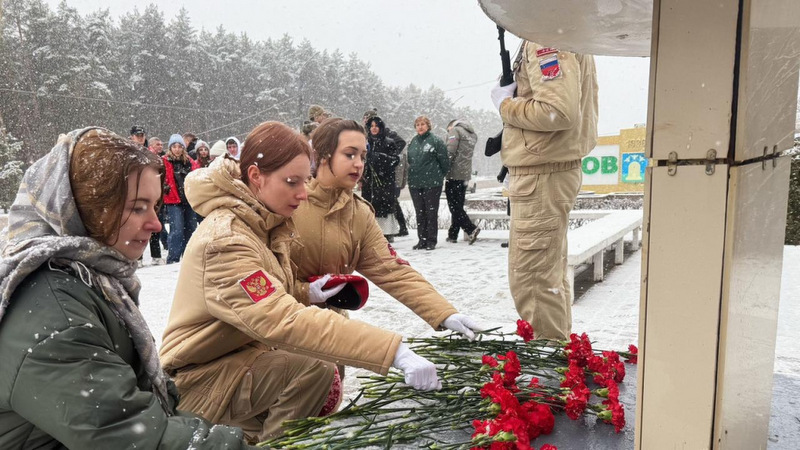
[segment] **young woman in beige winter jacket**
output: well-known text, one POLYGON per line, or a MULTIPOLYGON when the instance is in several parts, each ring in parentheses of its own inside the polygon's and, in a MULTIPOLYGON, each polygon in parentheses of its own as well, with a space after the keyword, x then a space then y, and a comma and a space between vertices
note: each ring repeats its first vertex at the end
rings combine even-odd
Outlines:
POLYGON ((457 311, 426 279, 397 255, 385 238, 369 203, 352 192, 363 173, 366 154, 366 137, 364 128, 355 121, 332 118, 324 121, 315 131, 313 143, 317 159, 317 175, 308 182, 308 199, 302 202, 293 217, 297 236, 292 244, 291 253, 292 261, 296 266, 295 296, 302 299, 307 297, 309 277, 325 274, 350 274, 357 271, 412 310, 436 330, 448 329, 462 333, 471 338, 477 326, 473 320, 457 311))
POLYGON ((205 217, 186 248, 160 356, 165 368, 174 378, 182 397, 181 407, 199 414, 213 422, 240 426, 254 443, 279 434, 284 420, 329 413, 336 407, 341 393, 336 391, 336 364, 346 364, 386 374, 391 366, 404 370, 406 382, 419 389, 437 389, 440 385, 434 365, 402 345, 401 336, 315 306, 339 291, 322 289, 328 277, 306 286, 303 298, 296 297, 294 267, 290 260, 290 247, 293 237, 291 216, 307 197, 305 183, 310 175, 310 148, 303 136, 280 122, 266 122, 256 127, 246 139, 239 162, 227 157, 217 159, 207 168, 193 172, 186 180, 186 195, 194 210, 205 217))

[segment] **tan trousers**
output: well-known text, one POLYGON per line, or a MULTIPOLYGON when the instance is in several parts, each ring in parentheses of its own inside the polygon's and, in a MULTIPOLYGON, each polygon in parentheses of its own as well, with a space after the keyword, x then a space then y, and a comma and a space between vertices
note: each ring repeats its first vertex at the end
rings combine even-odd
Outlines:
POLYGON ((509 190, 511 215, 508 270, 510 290, 520 317, 531 323, 537 339, 567 339, 571 331, 571 321, 570 284, 566 278, 567 268, 567 234, 570 212, 573 207, 581 185, 582 177, 580 165, 564 171, 537 174, 537 167, 512 167, 509 190))
MULTIPOLYGON (((282 434, 281 423, 286 420, 316 416, 325 402, 333 380, 335 364, 279 350, 261 352, 248 367, 217 423, 234 426, 242 428, 249 443, 256 443, 282 434)), ((180 385, 192 384, 190 389, 181 389, 181 405, 192 411, 192 405, 204 404, 207 399, 202 397, 212 392, 219 392, 229 389, 231 381, 226 370, 191 370, 182 377, 180 371, 175 381, 180 385)), ((202 410, 194 412, 204 415, 202 410)))

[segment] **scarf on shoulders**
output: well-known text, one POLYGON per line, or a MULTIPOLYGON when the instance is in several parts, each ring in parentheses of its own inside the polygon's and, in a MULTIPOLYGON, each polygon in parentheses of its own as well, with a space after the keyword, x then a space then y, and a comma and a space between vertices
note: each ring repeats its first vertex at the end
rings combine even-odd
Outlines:
MULTIPOLYGON (((126 326, 151 384, 151 388, 167 415, 171 415, 168 401, 167 376, 162 369, 153 337, 138 307, 139 280, 135 273, 137 262, 128 259, 115 249, 88 236, 73 197, 69 176, 70 161, 73 148, 82 134, 95 128, 91 127, 73 131, 60 137, 51 151, 32 165, 25 173, 14 202, 9 211, 7 231, 0 238, 0 322, 15 290, 25 278, 44 264, 54 262, 70 266, 87 285, 98 287, 116 315, 126 326)), ((99 133, 111 133, 107 130, 98 128, 99 133)))

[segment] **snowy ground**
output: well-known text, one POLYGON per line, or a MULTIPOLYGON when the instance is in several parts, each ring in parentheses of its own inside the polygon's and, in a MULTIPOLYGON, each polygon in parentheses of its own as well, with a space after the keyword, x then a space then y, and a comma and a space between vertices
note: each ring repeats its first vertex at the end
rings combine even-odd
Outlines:
MULTIPOLYGON (((478 319, 487 327, 502 326, 513 329, 517 316, 507 286, 507 250, 500 247, 500 243, 507 239, 508 231, 498 230, 484 231, 473 247, 461 242, 454 244, 445 242, 446 232, 440 229, 438 248, 433 251, 412 251, 411 246, 417 241, 412 229, 412 236, 397 239, 394 245, 401 257, 406 259, 461 311, 478 319)), ((578 298, 573 308, 573 331, 588 333, 598 348, 623 349, 638 340, 639 285, 641 250, 626 256, 625 263, 610 270, 602 283, 577 283, 578 298)), ((770 433, 769 449, 800 449, 800 393, 800 310, 796 300, 800 294, 800 277, 793 276, 795 268, 800 266, 800 247, 786 246, 784 256, 784 267, 775 366, 775 388, 770 433)), ((176 265, 145 267, 137 271, 142 281, 141 308, 159 344, 165 327, 180 265, 176 265)), ((371 285, 370 301, 362 310, 352 313, 353 317, 407 336, 421 336, 434 334, 433 330, 401 304, 371 285)), ((368 372, 349 368, 345 382, 346 394, 352 395, 359 389, 356 375, 368 372)))

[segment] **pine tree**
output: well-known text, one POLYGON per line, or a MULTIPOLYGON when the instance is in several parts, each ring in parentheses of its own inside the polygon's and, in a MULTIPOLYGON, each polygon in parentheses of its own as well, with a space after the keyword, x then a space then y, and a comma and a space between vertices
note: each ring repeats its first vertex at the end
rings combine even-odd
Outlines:
POLYGON ((25 165, 21 157, 22 143, 6 132, 5 128, 0 127, 0 207, 4 212, 8 210, 15 197, 25 169, 25 165))
POLYGON ((471 120, 481 138, 495 133, 501 126, 497 113, 456 108, 444 91, 434 87, 423 90, 412 84, 405 87, 386 86, 366 61, 353 54, 345 56, 339 51, 318 51, 307 40, 296 45, 289 36, 257 43, 244 34, 227 31, 222 25, 213 31, 195 30, 185 8, 168 21, 155 5, 147 6, 143 12, 135 9, 114 21, 105 9, 83 16, 63 2, 53 11, 41 0, 2 0, 4 5, 0 49, 0 89, 0 109, 10 131, 23 140, 24 162, 29 163, 48 151, 56 135, 86 125, 103 125, 125 136, 133 124, 145 126, 150 136, 167 137, 170 133, 192 131, 211 141, 233 135, 244 137, 253 126, 265 120, 279 120, 298 127, 306 117, 309 105, 318 103, 338 116, 360 120, 365 110, 375 107, 392 129, 408 140, 414 135, 413 119, 422 114, 430 116, 437 134, 443 135, 445 124, 455 117, 471 120))

